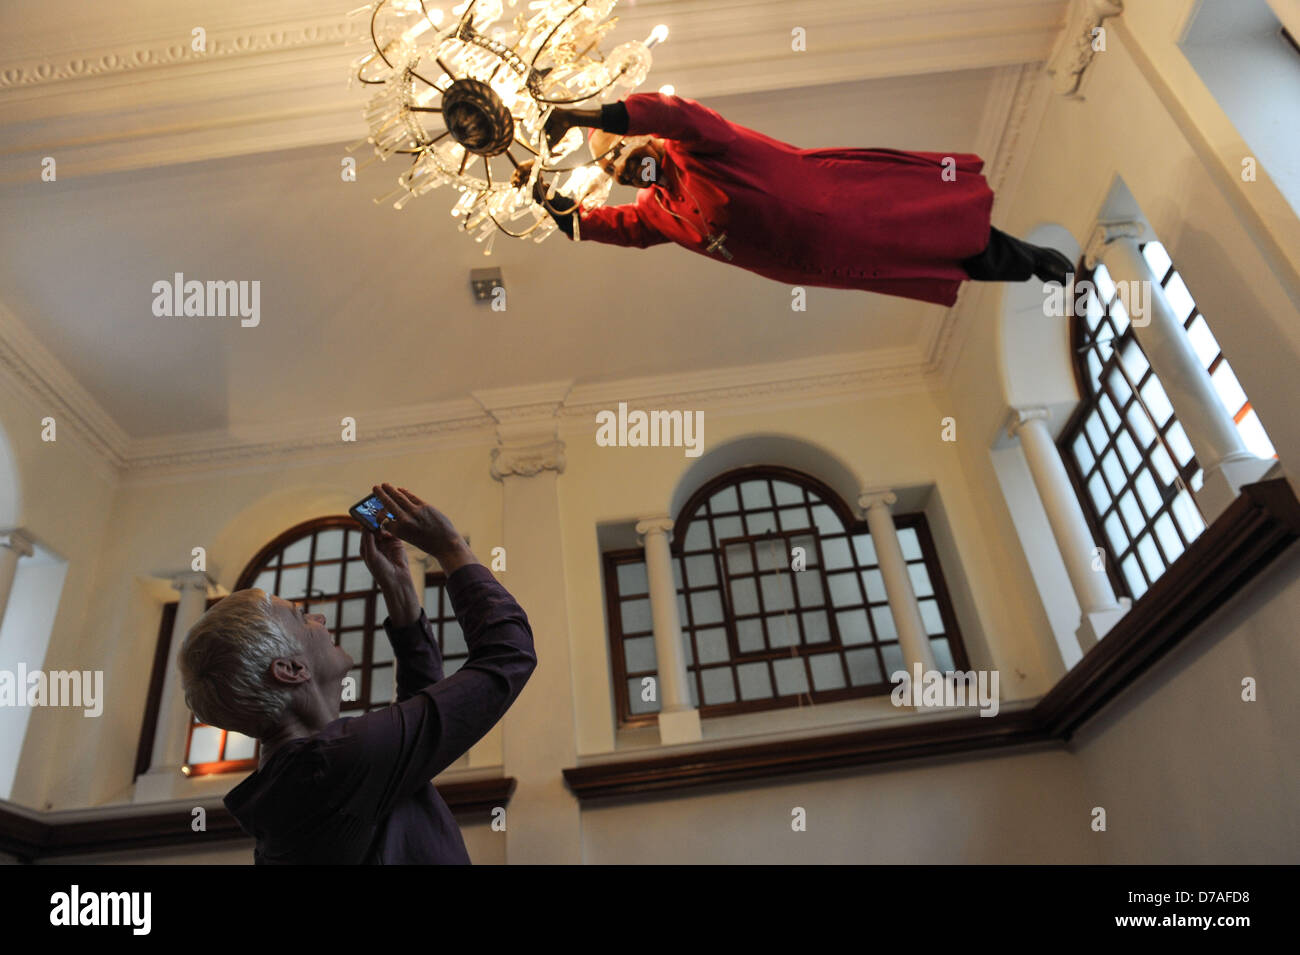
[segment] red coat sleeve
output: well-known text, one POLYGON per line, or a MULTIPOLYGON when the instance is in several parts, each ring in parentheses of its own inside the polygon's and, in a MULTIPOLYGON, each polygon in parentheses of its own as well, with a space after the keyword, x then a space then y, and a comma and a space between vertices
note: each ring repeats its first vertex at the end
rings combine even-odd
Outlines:
POLYGON ((639 190, 637 203, 598 207, 581 214, 578 240, 588 240, 629 247, 643 248, 671 241, 641 216, 641 207, 651 193, 651 189, 639 190))
POLYGON ((726 150, 736 138, 735 128, 718 113, 693 100, 674 95, 656 94, 631 94, 623 101, 629 117, 627 135, 652 135, 678 142, 689 152, 716 153, 726 150))

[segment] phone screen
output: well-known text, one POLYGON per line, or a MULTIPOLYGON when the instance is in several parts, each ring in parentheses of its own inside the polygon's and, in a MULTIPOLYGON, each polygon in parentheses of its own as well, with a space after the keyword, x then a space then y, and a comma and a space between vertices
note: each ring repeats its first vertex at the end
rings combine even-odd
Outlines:
POLYGON ((377 495, 371 495, 349 509, 352 516, 364 525, 372 530, 379 530, 381 521, 386 517, 394 517, 386 508, 377 495))

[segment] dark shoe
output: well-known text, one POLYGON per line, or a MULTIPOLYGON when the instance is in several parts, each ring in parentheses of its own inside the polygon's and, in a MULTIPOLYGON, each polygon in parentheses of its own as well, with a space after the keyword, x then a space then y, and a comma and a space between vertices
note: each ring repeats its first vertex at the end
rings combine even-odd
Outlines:
POLYGON ((1033 247, 1033 265, 1035 277, 1046 283, 1058 284, 1064 287, 1068 284, 1070 275, 1074 272, 1075 266, 1065 255, 1054 249, 1043 247, 1033 247))

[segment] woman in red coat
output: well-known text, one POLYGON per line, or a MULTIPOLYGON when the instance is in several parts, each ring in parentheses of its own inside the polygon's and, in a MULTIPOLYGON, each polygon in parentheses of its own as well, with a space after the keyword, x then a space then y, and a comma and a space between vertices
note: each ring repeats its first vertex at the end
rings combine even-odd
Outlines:
MULTIPOLYGON (((634 94, 598 110, 554 110, 546 130, 553 143, 573 126, 593 126, 592 148, 605 171, 624 184, 641 187, 635 203, 576 212, 572 200, 558 196, 546 203, 540 182, 536 194, 563 230, 573 238, 642 248, 669 241, 787 284, 864 290, 952 306, 963 280, 1067 282, 1074 265, 1058 251, 1027 244, 990 227, 993 194, 982 175, 983 160, 974 155, 855 148, 801 149, 732 123, 693 100, 665 94, 634 94)), ((515 180, 522 183, 529 169, 523 165, 515 180)))

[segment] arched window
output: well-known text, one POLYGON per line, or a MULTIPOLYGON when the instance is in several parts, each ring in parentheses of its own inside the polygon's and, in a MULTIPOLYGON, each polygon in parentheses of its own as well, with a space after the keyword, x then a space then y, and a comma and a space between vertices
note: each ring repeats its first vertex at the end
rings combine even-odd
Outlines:
MULTIPOLYGON (((672 552, 692 701, 704 717, 886 694, 894 688, 888 676, 905 665, 868 528, 828 486, 800 472, 780 467, 753 467, 727 473, 708 483, 688 500, 675 522, 672 552), (791 569, 802 554, 805 570, 791 569)), ((605 567, 614 679, 621 723, 636 724, 653 721, 660 704, 642 700, 643 679, 657 672, 644 552, 636 549, 606 553, 605 567)), ((940 669, 970 668, 923 514, 896 516, 900 541, 923 617, 940 669)))
MULTIPOLYGON (((394 700, 395 666, 391 647, 382 626, 388 612, 381 593, 360 556, 361 531, 355 521, 347 516, 320 518, 292 527, 265 546, 239 576, 235 589, 259 588, 303 607, 309 613, 321 613, 336 642, 358 663, 349 673, 355 693, 349 694, 346 684, 339 716, 354 716, 389 704, 394 700)), ((191 775, 256 768, 259 743, 239 734, 192 721, 186 756, 191 775)), ((445 674, 450 677, 461 666, 469 652, 445 591, 443 573, 426 573, 423 603, 443 654, 445 674)))
MULTIPOLYGON (((1062 433, 1058 444, 1096 538, 1110 553, 1107 569, 1118 592, 1138 600, 1206 528, 1191 492, 1200 489, 1204 474, 1162 385, 1149 364, 1104 263, 1090 273, 1081 269, 1080 284, 1090 283, 1085 314, 1075 321, 1072 332, 1076 375, 1083 400, 1062 433)), ((1140 247, 1226 406, 1232 412, 1248 448, 1270 458, 1276 454, 1211 331, 1161 243, 1152 240, 1140 247)))

